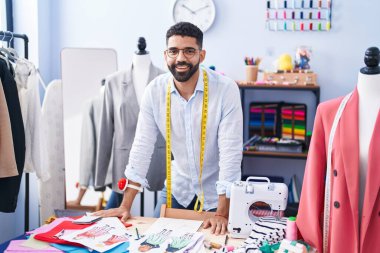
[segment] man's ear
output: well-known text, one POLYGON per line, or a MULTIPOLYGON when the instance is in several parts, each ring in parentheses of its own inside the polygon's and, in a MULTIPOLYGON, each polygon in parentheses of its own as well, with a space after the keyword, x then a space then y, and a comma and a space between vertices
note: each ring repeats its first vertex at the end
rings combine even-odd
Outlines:
POLYGON ((200 62, 202 63, 204 60, 206 55, 206 51, 205 50, 201 50, 200 53, 200 62))

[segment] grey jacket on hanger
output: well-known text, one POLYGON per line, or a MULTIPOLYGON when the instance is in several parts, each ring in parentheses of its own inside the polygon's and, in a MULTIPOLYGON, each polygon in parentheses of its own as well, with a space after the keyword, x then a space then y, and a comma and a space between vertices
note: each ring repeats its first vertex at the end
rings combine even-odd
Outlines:
MULTIPOLYGON (((124 176, 124 172, 129 160, 129 155, 135 135, 139 111, 139 106, 136 95, 132 77, 132 65, 129 70, 119 71, 105 78, 105 91, 100 123, 99 146, 97 153, 97 160, 95 176, 95 186, 99 185, 103 185, 106 177, 107 169, 111 159, 111 154, 113 151, 113 160, 112 187, 114 191, 120 192, 117 186, 118 180, 124 176)), ((149 190, 153 191, 162 190, 166 176, 165 165, 165 141, 161 134, 159 134, 152 157, 150 167, 147 175, 147 179, 149 184, 149 190)), ((163 71, 151 64, 150 66, 148 83, 157 76, 164 73, 163 71)))
MULTIPOLYGON (((102 90, 98 96, 97 96, 86 102, 86 104, 83 113, 82 125, 81 138, 80 164, 79 179, 80 186, 84 186, 87 187, 93 185, 96 191, 104 191, 106 185, 112 183, 112 153, 111 156, 111 162, 109 163, 108 170, 105 181, 104 185, 94 185, 95 179, 96 160, 97 154, 97 150, 99 147, 99 143, 98 139, 100 130, 100 120, 103 103, 104 95, 104 90, 102 90)), ((102 89, 105 87, 100 87, 102 89)))

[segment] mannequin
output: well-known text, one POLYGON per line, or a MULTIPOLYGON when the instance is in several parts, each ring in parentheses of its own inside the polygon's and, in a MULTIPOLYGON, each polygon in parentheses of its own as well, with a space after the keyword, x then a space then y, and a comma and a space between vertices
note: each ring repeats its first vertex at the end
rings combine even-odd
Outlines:
POLYGON ((138 102, 139 106, 140 105, 142 97, 144 93, 145 88, 148 82, 150 67, 152 63, 151 60, 149 52, 145 50, 146 46, 146 42, 144 37, 140 37, 138 41, 138 49, 133 56, 132 63, 133 68, 132 71, 132 76, 135 90, 138 102))
MULTIPOLYGON (((97 152, 97 157, 95 179, 95 185, 103 185, 110 162, 113 162, 112 173, 112 194, 107 204, 106 209, 120 206, 123 196, 120 192, 117 183, 121 177, 125 177, 124 172, 128 163, 129 153, 134 139, 141 102, 147 84, 156 77, 165 72, 153 65, 148 51, 146 51, 146 40, 141 36, 138 40, 138 49, 133 56, 131 67, 125 70, 121 70, 111 74, 105 78, 105 96, 103 103, 100 123, 99 144, 99 148, 97 152)), ((161 190, 166 176, 165 165, 165 146, 164 138, 160 135, 157 140, 152 158, 151 167, 147 176, 150 191, 154 191, 161 190)), ((143 216, 143 207, 141 213, 143 216)))
POLYGON ((368 165, 368 151, 374 127, 380 108, 380 70, 379 65, 379 49, 375 47, 370 47, 365 53, 364 61, 367 67, 362 68, 359 73, 357 86, 359 97, 359 154, 360 176, 359 209, 359 219, 361 219, 362 208, 363 204, 367 171, 368 165))
POLYGON ((378 242, 380 231, 379 215, 380 199, 379 191, 380 179, 380 161, 378 157, 380 150, 380 119, 379 115, 380 105, 380 86, 379 49, 370 47, 365 54, 365 67, 360 70, 357 86, 350 94, 321 103, 318 107, 314 123, 313 132, 304 175, 302 191, 297 218, 297 226, 303 239, 311 245, 317 248, 318 252, 338 252, 355 253, 380 252, 380 246, 378 242))
MULTIPOLYGON (((145 88, 148 83, 150 68, 151 64, 152 64, 149 52, 145 50, 146 48, 146 41, 144 37, 139 37, 137 45, 138 49, 133 56, 132 61, 132 76, 133 84, 136 95, 137 101, 139 106, 141 105, 141 101, 145 90, 145 88)), ((119 206, 122 200, 123 195, 119 193, 113 191, 110 198, 109 202, 107 204, 106 209, 117 207, 119 206)))

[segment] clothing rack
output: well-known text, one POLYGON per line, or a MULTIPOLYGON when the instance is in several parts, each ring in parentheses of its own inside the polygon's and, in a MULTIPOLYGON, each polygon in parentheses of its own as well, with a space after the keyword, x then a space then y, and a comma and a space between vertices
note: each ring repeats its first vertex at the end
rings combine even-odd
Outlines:
MULTIPOLYGON (((8 31, 0 31, 0 39, 3 43, 5 40, 8 44, 8 47, 10 47, 14 48, 14 39, 22 39, 24 43, 24 58, 28 60, 28 46, 29 40, 26 34, 18 34, 8 31)), ((24 220, 25 218, 24 228, 25 232, 29 230, 29 174, 25 172, 25 205, 24 220)))

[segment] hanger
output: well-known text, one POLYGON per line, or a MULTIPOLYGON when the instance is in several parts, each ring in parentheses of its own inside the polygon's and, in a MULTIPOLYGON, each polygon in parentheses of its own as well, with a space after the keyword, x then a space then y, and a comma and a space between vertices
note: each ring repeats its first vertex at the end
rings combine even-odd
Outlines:
POLYGON ((11 32, 12 36, 9 42, 9 45, 8 50, 11 57, 14 61, 17 61, 19 58, 18 52, 13 48, 11 46, 10 48, 12 40, 14 39, 14 35, 13 32, 11 32))
POLYGON ((41 75, 40 71, 37 67, 36 72, 36 74, 44 90, 48 89, 47 88, 46 84, 43 79, 41 75))
MULTIPOLYGON (((14 38, 14 36, 13 32, 9 32, 11 37, 11 38, 8 43, 8 48, 2 48, 4 49, 3 51, 8 55, 6 55, 9 60, 13 62, 16 62, 19 58, 19 56, 16 50, 15 49, 10 47, 11 43, 14 38)), ((1 48, 0 50, 1 52, 1 48)))
POLYGON ((6 33, 4 30, 3 34, 4 33, 2 38, 1 40, 0 55, 0 59, 3 59, 6 64, 8 69, 10 69, 9 60, 7 56, 8 56, 8 51, 3 47, 3 43, 5 36, 6 38, 6 33))

